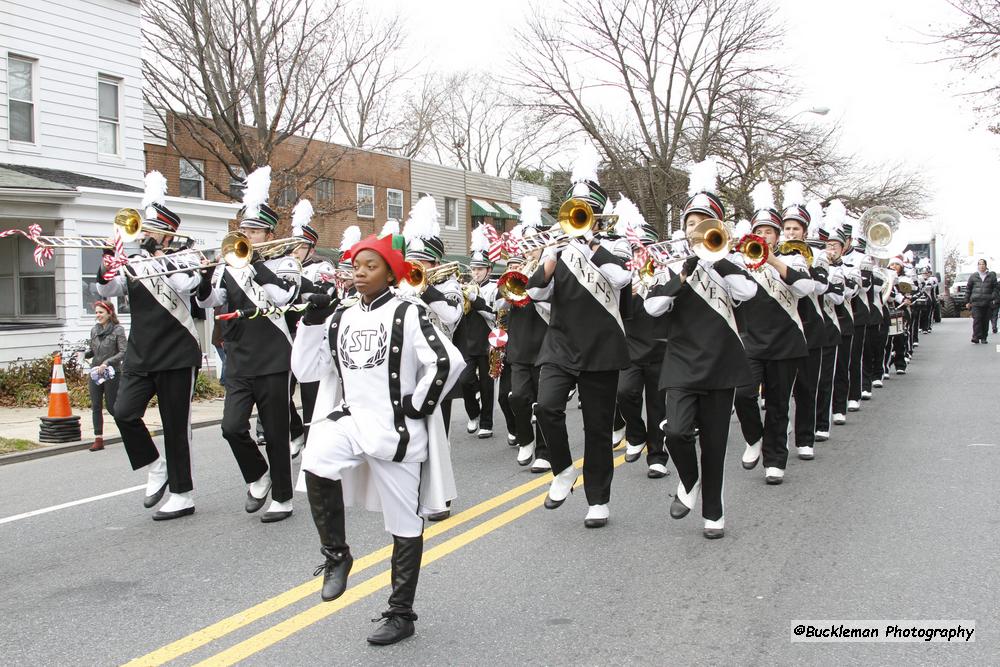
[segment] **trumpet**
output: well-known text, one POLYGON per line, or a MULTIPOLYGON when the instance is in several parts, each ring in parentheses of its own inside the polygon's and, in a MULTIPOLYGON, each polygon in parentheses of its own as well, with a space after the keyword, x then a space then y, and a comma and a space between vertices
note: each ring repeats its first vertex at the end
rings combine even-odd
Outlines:
POLYGON ((570 198, 561 205, 557 218, 558 224, 565 235, 570 238, 582 236, 589 232, 600 233, 611 233, 618 221, 618 214, 598 214, 594 212, 591 206, 587 201, 577 198, 570 198))
POLYGON ((515 307, 522 307, 530 303, 531 299, 527 292, 527 284, 530 276, 535 272, 538 264, 537 260, 532 260, 518 269, 508 269, 497 279, 497 288, 500 295, 515 307))
POLYGON ((808 266, 813 266, 814 256, 811 247, 805 241, 799 240, 787 240, 780 243, 776 251, 777 255, 792 255, 797 254, 803 256, 808 266))

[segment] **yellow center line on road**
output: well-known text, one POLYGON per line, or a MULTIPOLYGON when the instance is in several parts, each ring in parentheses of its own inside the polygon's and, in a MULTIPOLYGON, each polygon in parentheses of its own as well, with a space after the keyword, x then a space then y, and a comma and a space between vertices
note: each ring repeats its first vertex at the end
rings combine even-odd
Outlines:
MULTIPOLYGON (((196 664, 195 667, 229 667, 287 638, 293 634, 357 602, 391 584, 391 570, 386 570, 348 589, 341 598, 331 602, 322 602, 252 636, 247 639, 196 664)), ((471 528, 426 551, 422 560, 423 567, 475 541, 512 522, 541 506, 546 492, 521 503, 488 520, 471 528)), ((624 456, 614 459, 615 468, 624 462, 624 456)), ((582 476, 574 486, 579 487, 582 483, 582 476)))
MULTIPOLYGON (((223 637, 252 623, 318 592, 322 585, 322 578, 315 578, 215 623, 142 656, 127 662, 124 667, 146 667, 162 665, 223 637)), ((477 518, 519 497, 551 482, 552 476, 546 473, 459 513, 446 520, 430 525, 424 532, 425 539, 430 539, 477 518)), ((385 561, 391 557, 392 546, 388 545, 355 560, 351 571, 352 575, 385 561)), ((582 458, 573 463, 579 468, 582 458)))

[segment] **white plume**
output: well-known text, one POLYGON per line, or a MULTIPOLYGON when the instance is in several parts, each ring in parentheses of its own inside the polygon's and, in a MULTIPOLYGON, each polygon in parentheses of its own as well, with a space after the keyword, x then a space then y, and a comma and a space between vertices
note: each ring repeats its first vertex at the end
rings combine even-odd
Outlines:
POLYGON ((165 205, 165 199, 167 188, 167 180, 160 172, 155 170, 150 172, 146 175, 144 180, 145 186, 144 195, 140 206, 145 209, 145 216, 149 218, 156 218, 156 209, 150 210, 152 204, 165 205))
POLYGON ((808 232, 810 236, 816 236, 819 229, 823 228, 824 218, 824 212, 820 200, 812 200, 806 204, 806 209, 810 216, 811 223, 810 223, 808 232))
POLYGON ((755 185, 751 192, 751 198, 755 212, 764 209, 775 209, 774 194, 771 184, 766 180, 755 185))
POLYGON ((485 227, 486 223, 480 223, 471 233, 469 250, 470 248, 470 253, 480 251, 484 253, 488 252, 490 243, 487 235, 485 231, 485 227))
POLYGON ((511 238, 520 239, 524 237, 524 230, 526 226, 530 226, 522 222, 517 224, 511 229, 510 234, 511 238))
POLYGON ((742 218, 735 226, 733 236, 737 241, 746 235, 751 233, 752 229, 750 221, 742 218))
POLYGON ((690 165, 687 169, 689 176, 688 195, 692 196, 700 192, 715 192, 717 185, 717 164, 718 158, 715 156, 708 156, 704 161, 690 165))
POLYGON ((520 207, 520 220, 525 225, 536 227, 540 227, 544 224, 541 217, 541 204, 537 198, 533 196, 525 196, 521 198, 520 207))
POLYGON ((584 140, 582 143, 573 167, 571 179, 571 183, 578 183, 585 180, 589 180, 597 183, 599 182, 597 172, 601 160, 599 155, 592 143, 588 140, 584 140))
POLYGON ((912 264, 915 256, 912 250, 907 250, 902 256, 907 264, 912 264))
POLYGON ((686 232, 682 229, 677 229, 672 232, 671 237, 671 241, 678 241, 686 239, 686 232))
POLYGON ((423 239, 439 236, 441 232, 438 220, 439 215, 434 198, 429 195, 425 195, 413 206, 403 227, 403 235, 406 239, 408 246, 414 249, 421 249, 423 245, 423 239))
POLYGON ((340 246, 340 251, 345 252, 358 243, 361 239, 361 231, 359 226, 355 225, 351 225, 345 229, 340 246))
POLYGON ((301 236, 303 226, 309 224, 314 214, 314 210, 311 202, 307 199, 301 199, 295 206, 292 211, 292 232, 294 236, 301 236))
POLYGON ((846 208, 840 199, 834 199, 829 204, 825 211, 824 222, 826 229, 832 233, 838 230, 846 222, 847 214, 846 208))
POLYGON ((243 196, 244 217, 249 218, 256 217, 259 213, 259 205, 267 203, 271 180, 271 167, 266 165, 256 169, 246 177, 246 183, 243 196))
POLYGON ((629 199, 623 195, 619 194, 619 201, 615 204, 614 213, 618 215, 618 226, 615 233, 621 236, 625 236, 625 230, 632 229, 635 233, 637 237, 642 238, 644 234, 643 225, 646 222, 641 212, 635 204, 629 199))
POLYGON ((382 238, 391 235, 396 235, 400 233, 400 226, 398 220, 391 218, 390 217, 384 225, 377 238, 382 238))
POLYGON ((782 207, 787 208, 794 205, 803 206, 806 204, 804 187, 802 183, 798 181, 789 181, 782 186, 782 207))

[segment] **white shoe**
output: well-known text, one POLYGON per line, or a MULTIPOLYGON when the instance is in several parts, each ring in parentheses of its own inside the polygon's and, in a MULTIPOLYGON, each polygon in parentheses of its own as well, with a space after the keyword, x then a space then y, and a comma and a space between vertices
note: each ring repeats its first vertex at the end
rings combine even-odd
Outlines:
POLYGON ((785 473, 784 469, 773 467, 768 467, 764 469, 765 475, 765 481, 769 484, 781 484, 785 473))
POLYGON ((625 450, 625 462, 632 462, 637 461, 645 447, 645 443, 635 445, 628 443, 625 450))
POLYGON ((467 433, 471 434, 475 433, 479 427, 479 419, 478 417, 474 419, 470 419, 467 423, 467 433))
POLYGON ((616 447, 621 444, 622 440, 625 438, 626 428, 622 426, 622 428, 614 430, 612 434, 612 446, 616 447))
POLYGON ((585 520, 585 526, 588 528, 596 528, 606 526, 610 515, 608 504, 600 504, 598 505, 590 505, 585 520))
POLYGON ((281 521, 290 517, 293 512, 292 500, 281 502, 277 501, 272 498, 272 501, 260 519, 261 523, 273 523, 281 521))
POLYGON ((293 509, 293 505, 291 500, 283 502, 280 502, 272 499, 265 513, 280 512, 291 512, 293 509))
POLYGON ((493 437, 493 429, 481 428, 476 432, 476 437, 480 439, 490 438, 493 437))
POLYGON ((531 463, 532 459, 533 459, 536 445, 534 442, 527 445, 520 446, 518 450, 517 461, 518 465, 525 466, 531 463))
POLYGON ((517 436, 513 434, 509 433, 508 433, 507 437, 507 441, 509 446, 516 446, 517 444, 517 436))
POLYGON ((195 507, 190 492, 185 493, 170 493, 166 502, 161 506, 159 511, 165 513, 175 512, 195 507))
POLYGON ((291 458, 295 458, 298 457, 305 445, 305 437, 306 436, 302 435, 295 438, 290 441, 290 450, 291 458))
POLYGON ((916 340, 913 344, 913 346, 914 348, 919 347, 919 342, 917 341, 916 340))
POLYGON ((886 372, 884 372, 882 376, 882 381, 886 380, 890 378, 890 374, 886 372))
POLYGON ((802 460, 814 460, 814 447, 805 446, 803 447, 798 447, 797 450, 798 458, 802 460))
POLYGON ((250 483, 248 491, 250 495, 257 499, 261 499, 265 498, 271 487, 271 480, 268 472, 265 472, 259 479, 254 482, 250 483))
POLYGON ((700 481, 696 483, 690 493, 686 492, 683 482, 679 480, 676 493, 674 498, 690 510, 693 509, 697 502, 698 497, 700 493, 700 481))
POLYGON ((830 433, 827 431, 815 431, 815 439, 817 442, 821 442, 829 440, 830 433))
POLYGON ((833 423, 836 425, 841 425, 846 424, 846 415, 839 413, 833 413, 833 423))
POLYGON ((904 375, 906 374, 906 370, 904 369, 897 369, 896 372, 897 375, 904 375))
POLYGON ((861 406, 859 401, 855 400, 849 400, 847 406, 848 412, 855 412, 860 410, 861 406))
POLYGON ((530 471, 534 473, 540 473, 552 470, 550 462, 545 459, 540 458, 536 458, 531 466, 530 471))
POLYGON ((545 506, 550 509, 553 509, 560 506, 570 494, 580 472, 572 465, 556 475, 550 485, 549 491, 545 500, 545 506))
MULTIPOLYGON (((861 395, 861 399, 864 400, 870 400, 872 397, 872 392, 868 391, 863 391, 861 395)), ((874 383, 873 381, 873 385, 874 387, 874 383)))
POLYGON ((884 385, 882 380, 873 380, 872 386, 875 388, 883 388, 884 385))
POLYGON ((703 535, 708 539, 718 539, 724 537, 724 517, 722 517, 718 520, 712 520, 704 519, 704 528, 703 535))
POLYGON ((653 479, 661 478, 666 476, 670 473, 664 464, 654 463, 649 466, 647 476, 653 479))
POLYGON ((742 464, 745 469, 749 470, 754 468, 758 463, 762 447, 762 439, 753 444, 747 443, 742 458, 742 464))
POLYGON ((164 486, 167 482, 168 478, 167 467, 164 457, 161 455, 148 466, 148 473, 145 494, 148 497, 156 495, 164 486))

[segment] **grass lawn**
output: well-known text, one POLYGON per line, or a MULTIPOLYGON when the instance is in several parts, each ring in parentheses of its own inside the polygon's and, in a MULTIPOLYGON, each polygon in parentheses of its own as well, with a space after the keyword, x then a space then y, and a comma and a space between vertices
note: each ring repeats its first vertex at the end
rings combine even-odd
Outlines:
POLYGON ((20 451, 26 451, 40 447, 41 446, 29 440, 19 439, 15 439, 0 437, 0 454, 5 454, 20 451))

